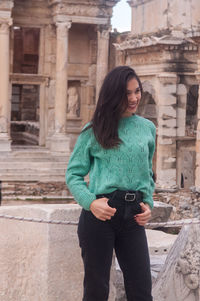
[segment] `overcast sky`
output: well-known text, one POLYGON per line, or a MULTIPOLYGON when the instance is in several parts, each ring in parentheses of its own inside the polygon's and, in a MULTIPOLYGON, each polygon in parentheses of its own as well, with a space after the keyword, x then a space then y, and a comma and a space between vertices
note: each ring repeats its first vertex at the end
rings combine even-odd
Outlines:
POLYGON ((113 12, 113 16, 111 20, 113 30, 115 27, 120 32, 126 31, 130 31, 131 29, 131 8, 127 2, 125 1, 127 0, 122 0, 114 7, 113 12))

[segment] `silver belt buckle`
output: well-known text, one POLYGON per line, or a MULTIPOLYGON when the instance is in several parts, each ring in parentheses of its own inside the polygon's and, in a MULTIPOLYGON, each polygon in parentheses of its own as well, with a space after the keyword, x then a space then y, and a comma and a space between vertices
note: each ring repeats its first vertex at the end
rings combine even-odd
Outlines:
POLYGON ((126 193, 125 197, 125 201, 132 202, 136 200, 136 194, 134 193, 126 193), (128 198, 129 197, 131 198, 128 198))

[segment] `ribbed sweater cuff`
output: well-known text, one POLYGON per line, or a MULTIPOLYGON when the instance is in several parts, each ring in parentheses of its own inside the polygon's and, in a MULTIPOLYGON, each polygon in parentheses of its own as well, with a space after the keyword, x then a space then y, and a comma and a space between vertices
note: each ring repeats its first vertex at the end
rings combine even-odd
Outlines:
POLYGON ((77 201, 84 209, 89 211, 90 210, 90 206, 92 202, 96 199, 96 195, 92 193, 90 193, 86 194, 85 192, 82 194, 80 193, 78 198, 77 201))
POLYGON ((149 205, 152 210, 154 206, 153 205, 153 199, 143 199, 143 202, 148 204, 149 205))

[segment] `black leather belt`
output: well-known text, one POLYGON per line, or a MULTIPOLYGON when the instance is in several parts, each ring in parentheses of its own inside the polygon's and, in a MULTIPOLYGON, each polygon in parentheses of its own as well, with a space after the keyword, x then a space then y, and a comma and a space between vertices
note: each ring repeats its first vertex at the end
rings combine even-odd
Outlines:
POLYGON ((97 195, 97 199, 98 198, 106 197, 110 199, 118 198, 123 200, 127 202, 142 201, 143 197, 143 193, 140 191, 130 191, 132 190, 124 191, 120 190, 116 190, 111 193, 105 194, 103 194, 97 195))

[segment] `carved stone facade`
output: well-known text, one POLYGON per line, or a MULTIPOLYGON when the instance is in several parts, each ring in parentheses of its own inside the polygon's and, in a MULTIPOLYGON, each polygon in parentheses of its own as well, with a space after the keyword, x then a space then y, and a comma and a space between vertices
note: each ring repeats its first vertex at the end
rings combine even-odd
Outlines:
POLYGON ((200 32, 199 20, 200 16, 200 4, 198 0, 184 1, 184 6, 182 1, 175 0, 171 1, 147 0, 134 0, 128 1, 132 9, 132 31, 126 38, 115 42, 117 64, 123 63, 133 67, 139 75, 144 85, 144 92, 142 106, 139 110, 143 116, 151 119, 157 125, 157 146, 154 161, 154 171, 156 175, 157 187, 163 189, 176 189, 176 187, 188 188, 195 185, 200 189, 199 124, 199 74, 200 70, 199 66, 200 32), (149 11, 154 11, 154 14, 150 14, 149 11))
MULTIPOLYGON (((39 136, 32 140, 34 145, 36 140, 40 146, 45 146, 53 152, 62 152, 69 153, 82 126, 90 119, 96 103, 96 96, 102 81, 108 70, 108 57, 110 25, 110 19, 112 15, 112 8, 119 0, 70 1, 42 0, 5 0, 0 2, 0 112, 0 151, 11 151, 11 141, 18 144, 20 139, 15 141, 17 129, 21 134, 21 139, 26 143, 27 134, 22 129, 22 124, 27 123, 34 124, 39 131, 39 136), (24 90, 31 86, 39 91, 38 101, 34 101, 34 95, 30 93, 23 103, 24 90), (23 117, 22 111, 28 111, 28 107, 32 113, 23 117), (37 120, 32 116, 38 116, 37 120), (13 134, 12 128, 16 128, 13 134)), ((38 133, 38 130, 31 134, 38 133)))
POLYGON ((28 143, 37 144, 49 149, 53 152, 69 153, 72 149, 77 136, 83 125, 91 119, 95 106, 102 81, 107 71, 115 66, 124 64, 132 66, 142 79, 144 90, 143 96, 138 112, 143 116, 152 120, 157 125, 157 146, 154 158, 154 172, 156 176, 158 189, 175 189, 181 187, 188 188, 192 186, 200 187, 200 117, 199 92, 200 70, 200 7, 199 0, 185 0, 183 6, 179 0, 170 1, 150 0, 132 0, 128 1, 132 10, 132 33, 126 34, 111 33, 110 22, 113 7, 120 0, 86 0, 82 1, 54 0, 5 0, 0 2, 0 142, 0 151, 7 152, 12 150, 11 143, 28 143), (148 11, 156 11, 151 15, 148 11))

